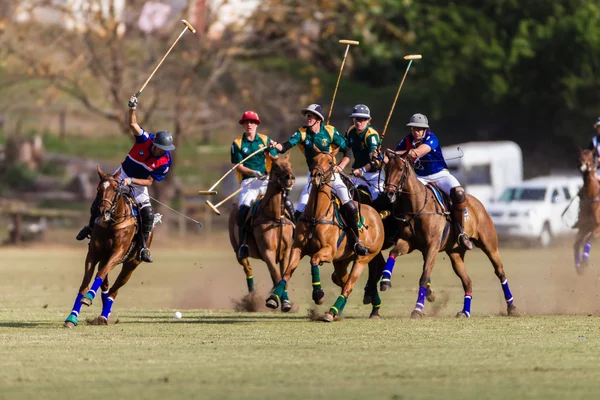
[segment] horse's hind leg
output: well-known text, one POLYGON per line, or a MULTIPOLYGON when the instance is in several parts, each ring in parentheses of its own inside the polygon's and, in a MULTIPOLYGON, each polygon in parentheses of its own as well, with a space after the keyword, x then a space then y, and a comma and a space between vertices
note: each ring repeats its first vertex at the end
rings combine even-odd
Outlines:
POLYGON ((107 321, 110 315, 114 301, 118 294, 119 289, 127 283, 131 276, 133 272, 137 267, 140 263, 140 261, 133 259, 135 260, 123 262, 123 266, 113 285, 108 291, 106 298, 106 302, 103 301, 103 305, 102 312, 100 317, 107 321))
POLYGON ((452 251, 446 252, 449 256, 454 272, 461 280, 464 292, 465 293, 463 307, 462 311, 458 312, 456 316, 470 318, 471 312, 472 288, 472 282, 470 277, 469 277, 464 264, 464 257, 466 248, 462 247, 457 248, 452 251))
POLYGON ((582 262, 581 251, 583 242, 586 235, 583 234, 581 228, 577 233, 573 248, 574 254, 574 258, 575 268, 578 274, 583 274, 583 269, 581 266, 582 262))
POLYGON ((349 296, 353 289, 354 285, 356 281, 360 276, 366 264, 360 263, 355 261, 350 274, 347 279, 342 289, 341 293, 338 297, 333 305, 328 312, 326 312, 321 321, 328 322, 332 322, 338 314, 342 312, 347 302, 349 296))
POLYGON ((82 304, 82 300, 84 296, 87 292, 89 287, 90 282, 93 276, 95 266, 97 261, 91 249, 86 256, 86 259, 84 265, 84 276, 74 303, 72 310, 70 314, 66 319, 64 323, 64 327, 69 328, 75 327, 78 323, 78 318, 81 308, 82 304))
POLYGON ((496 275, 498 278, 501 284, 507 306, 507 312, 509 316, 518 316, 519 314, 515 305, 513 304, 514 302, 513 296, 510 290, 499 253, 497 240, 488 242, 484 241, 480 238, 476 243, 486 255, 492 264, 496 275))
POLYGON ((249 258, 244 258, 242 259, 238 259, 238 263, 243 267, 245 275, 246 275, 246 279, 248 291, 250 293, 254 292, 254 287, 253 270, 251 265, 250 264, 249 258))

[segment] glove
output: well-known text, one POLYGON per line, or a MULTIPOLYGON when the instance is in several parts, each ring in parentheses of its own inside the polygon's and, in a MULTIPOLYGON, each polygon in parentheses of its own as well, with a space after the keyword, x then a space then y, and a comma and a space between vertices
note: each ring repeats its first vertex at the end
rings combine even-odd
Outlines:
POLYGON ((252 175, 258 178, 261 178, 266 175, 259 171, 254 171, 253 170, 252 175))
POLYGON ((134 94, 129 100, 128 105, 131 110, 135 110, 137 106, 138 102, 138 100, 136 96, 134 94))

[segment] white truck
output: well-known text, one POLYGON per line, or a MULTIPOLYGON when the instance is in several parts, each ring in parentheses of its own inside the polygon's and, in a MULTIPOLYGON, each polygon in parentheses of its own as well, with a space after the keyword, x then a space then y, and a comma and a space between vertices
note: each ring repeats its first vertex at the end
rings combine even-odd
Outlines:
POLYGON ((480 200, 486 208, 501 195, 507 186, 521 183, 523 179, 523 161, 521 147, 512 141, 489 141, 487 142, 469 142, 460 144, 445 146, 441 149, 450 171, 459 181, 466 191, 480 200))

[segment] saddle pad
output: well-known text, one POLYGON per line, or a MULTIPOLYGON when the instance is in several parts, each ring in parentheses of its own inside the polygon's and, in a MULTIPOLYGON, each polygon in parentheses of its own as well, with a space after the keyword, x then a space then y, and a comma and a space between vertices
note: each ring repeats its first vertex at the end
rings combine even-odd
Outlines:
POLYGON ((428 182, 427 186, 431 189, 433 193, 435 198, 442 209, 442 213, 447 211, 447 209, 442 192, 434 185, 428 182))

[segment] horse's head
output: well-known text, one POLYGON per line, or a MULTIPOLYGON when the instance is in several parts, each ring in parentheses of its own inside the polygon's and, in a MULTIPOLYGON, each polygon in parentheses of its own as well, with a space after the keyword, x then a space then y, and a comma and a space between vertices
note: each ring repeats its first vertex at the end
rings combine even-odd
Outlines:
POLYGON ((269 179, 270 182, 274 182, 277 186, 278 190, 283 191, 287 191, 291 190, 295 182, 295 177, 293 173, 291 164, 289 160, 289 152, 284 155, 280 155, 276 157, 268 156, 271 157, 271 169, 269 179))
POLYGON ((121 170, 120 168, 115 175, 105 174, 98 165, 97 170, 100 180, 97 189, 99 198, 100 198, 99 210, 101 217, 104 222, 109 222, 115 209, 118 198, 120 194, 118 189, 120 185, 119 180, 121 170))
POLYGON ((311 183, 317 187, 321 187, 325 183, 333 180, 334 168, 336 164, 335 155, 337 154, 338 148, 331 153, 321 152, 315 145, 314 148, 316 155, 312 158, 311 177, 311 183))
POLYGON ((594 157, 593 151, 586 149, 580 149, 579 154, 579 168, 583 173, 590 172, 595 172, 597 167, 594 157))
POLYGON ((402 189, 408 178, 411 166, 411 162, 407 151, 397 153, 390 149, 386 149, 385 154, 387 161, 385 165, 385 179, 384 190, 390 202, 394 203, 398 194, 402 191, 402 189))

